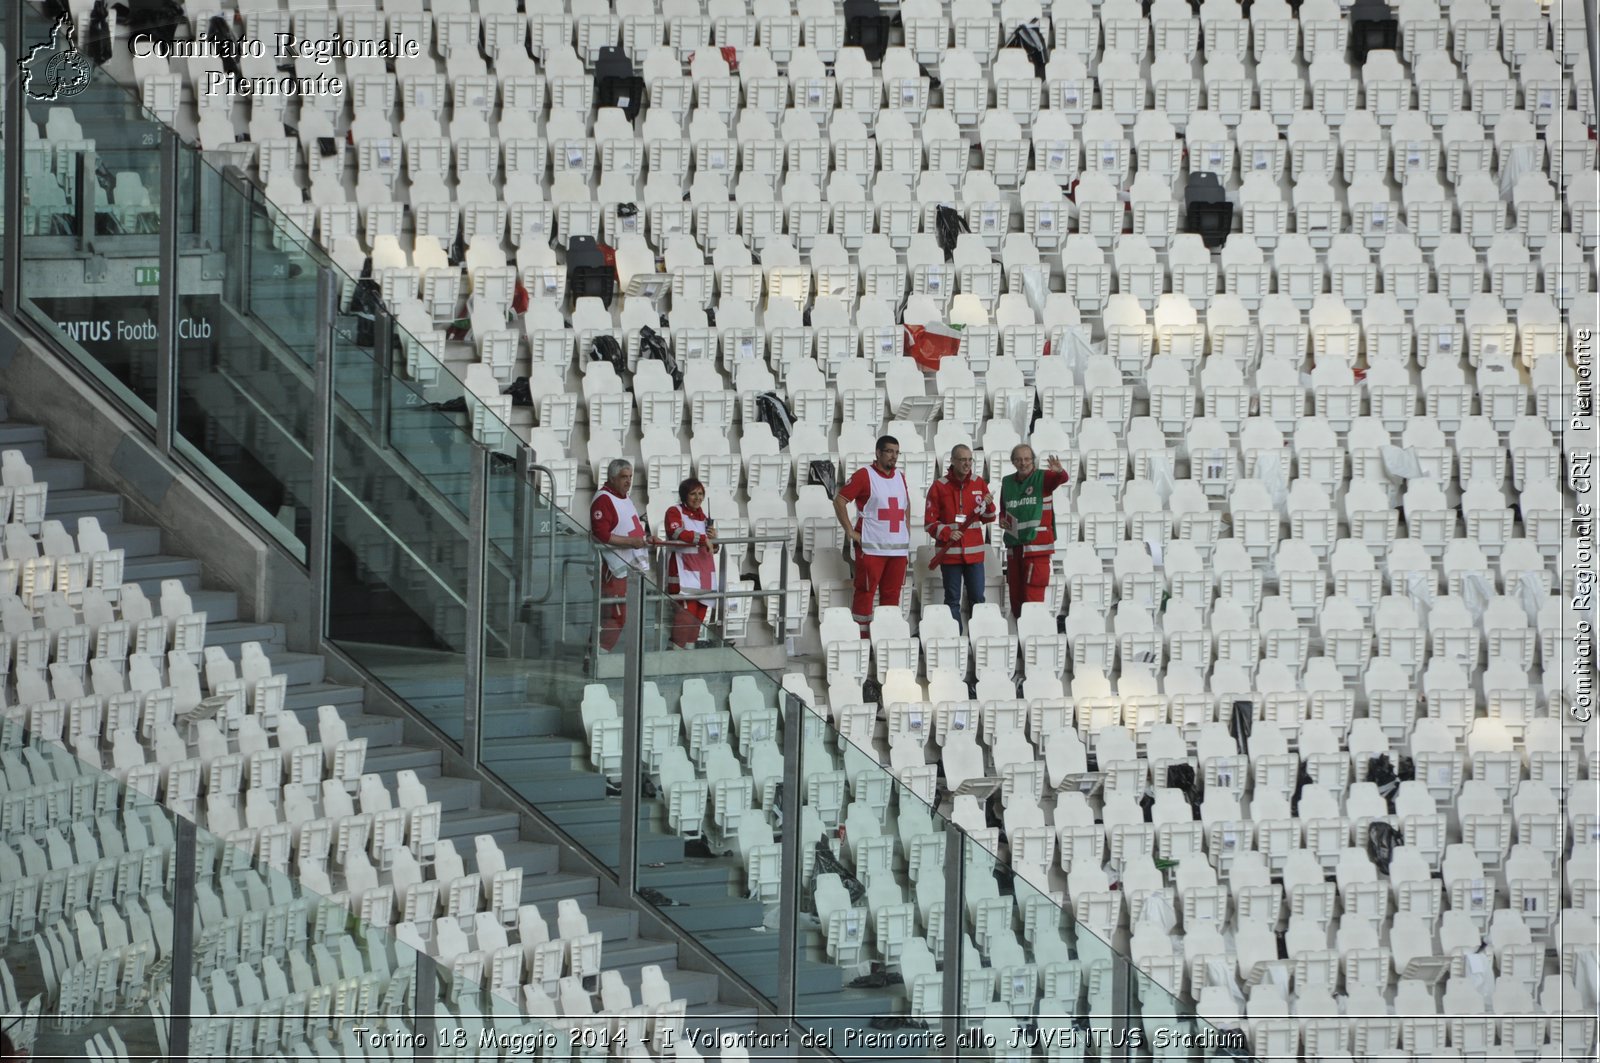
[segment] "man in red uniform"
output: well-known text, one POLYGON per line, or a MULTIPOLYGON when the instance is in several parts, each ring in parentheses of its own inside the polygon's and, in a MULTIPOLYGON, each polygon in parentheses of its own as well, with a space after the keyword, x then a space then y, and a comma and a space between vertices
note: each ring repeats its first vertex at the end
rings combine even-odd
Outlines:
MULTIPOLYGON (((591 503, 591 534, 596 543, 609 548, 601 551, 606 566, 600 589, 602 598, 625 599, 629 571, 643 571, 648 567, 647 535, 635 505, 629 497, 633 475, 632 465, 622 458, 609 463, 606 483, 591 503)), ((599 644, 603 651, 611 651, 619 640, 626 618, 626 602, 602 605, 599 644)))
POLYGON ((1044 602, 1054 545, 1053 491, 1069 481, 1069 475, 1055 456, 1049 456, 1045 470, 1037 469, 1034 451, 1028 444, 1019 444, 1012 449, 1011 459, 1015 472, 1002 480, 1000 525, 1005 532, 1004 542, 1007 549, 1007 580, 1013 616, 1020 616, 1024 602, 1044 602))
POLYGON ((868 638, 874 604, 898 605, 909 553, 909 491, 904 474, 897 470, 898 440, 886 435, 876 441, 874 463, 857 471, 834 498, 835 513, 849 540, 856 544, 854 591, 851 610, 863 638, 868 638), (860 517, 853 523, 849 520, 847 504, 854 501, 860 517))
POLYGON ((986 482, 972 474, 973 455, 969 446, 957 445, 952 449, 949 469, 944 477, 934 482, 928 493, 925 514, 926 530, 940 552, 936 555, 942 571, 945 601, 959 625, 962 620, 961 603, 963 583, 972 606, 985 601, 985 545, 982 525, 995 521, 996 509, 986 482))

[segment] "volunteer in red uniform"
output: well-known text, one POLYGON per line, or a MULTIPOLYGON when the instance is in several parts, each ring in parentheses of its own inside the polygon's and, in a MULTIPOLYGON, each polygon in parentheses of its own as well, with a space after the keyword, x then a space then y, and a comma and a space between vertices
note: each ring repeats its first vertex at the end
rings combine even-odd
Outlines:
MULTIPOLYGON (((624 459, 614 459, 608 466, 606 483, 591 503, 591 534, 595 542, 606 548, 601 551, 605 566, 605 573, 601 583, 602 598, 622 599, 626 596, 629 571, 644 571, 648 568, 647 534, 636 507, 629 496, 633 477, 633 466, 624 459)), ((626 602, 618 602, 601 607, 600 649, 612 651, 620 637, 626 618, 626 602)))
POLYGON ((929 488, 925 513, 925 527, 936 548, 943 579, 945 602, 959 625, 962 621, 961 602, 964 583, 969 601, 974 606, 985 601, 985 549, 983 525, 995 521, 996 509, 986 482, 972 474, 973 456, 970 447, 958 445, 952 449, 948 473, 929 488))
POLYGON ((672 646, 680 648, 694 646, 708 611, 708 602, 697 595, 716 591, 715 534, 703 509, 705 490, 702 482, 691 477, 681 483, 678 490, 680 503, 669 508, 665 516, 665 542, 672 551, 668 573, 668 593, 679 598, 671 635, 672 646))
POLYGON ((837 517, 856 549, 854 588, 851 610, 863 638, 868 638, 874 605, 898 605, 909 553, 909 490, 904 474, 897 470, 898 440, 886 435, 876 441, 874 463, 857 471, 833 499, 837 517), (854 501, 860 517, 852 524, 848 515, 847 504, 854 501))
POLYGON ((1038 470, 1033 449, 1026 444, 1019 444, 1012 449, 1011 459, 1015 472, 1002 480, 1000 525, 1005 532, 1004 542, 1007 549, 1007 580, 1013 616, 1020 616, 1024 602, 1044 602, 1055 540, 1052 493, 1070 479, 1056 456, 1049 456, 1046 469, 1038 470))

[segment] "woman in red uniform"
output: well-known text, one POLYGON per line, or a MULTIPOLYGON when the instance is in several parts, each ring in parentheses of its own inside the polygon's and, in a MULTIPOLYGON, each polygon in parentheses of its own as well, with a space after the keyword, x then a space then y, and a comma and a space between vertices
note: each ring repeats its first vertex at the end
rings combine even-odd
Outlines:
POLYGON ((689 478, 681 483, 679 489, 680 504, 670 507, 666 513, 664 544, 673 551, 668 570, 668 592, 679 599, 671 634, 672 644, 679 649, 695 645, 708 610, 708 602, 697 597, 716 590, 715 534, 704 510, 705 488, 699 479, 689 478))

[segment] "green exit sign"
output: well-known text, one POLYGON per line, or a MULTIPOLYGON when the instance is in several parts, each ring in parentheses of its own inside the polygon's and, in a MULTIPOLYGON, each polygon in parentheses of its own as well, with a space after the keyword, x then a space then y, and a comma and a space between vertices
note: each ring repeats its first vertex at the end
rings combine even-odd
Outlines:
POLYGON ((136 266, 134 272, 134 282, 136 286, 155 286, 159 284, 159 266, 136 266))

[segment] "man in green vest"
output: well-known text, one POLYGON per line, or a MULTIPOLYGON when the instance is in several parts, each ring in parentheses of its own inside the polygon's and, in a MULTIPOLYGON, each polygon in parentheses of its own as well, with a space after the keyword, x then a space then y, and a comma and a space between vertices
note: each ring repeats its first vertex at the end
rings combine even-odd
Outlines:
POLYGON ((1007 581, 1013 615, 1020 616, 1024 602, 1043 602, 1048 584, 1055 539, 1052 495, 1054 491, 1069 481, 1070 477, 1056 456, 1049 456, 1046 469, 1038 469, 1033 449, 1028 444, 1019 444, 1012 449, 1011 460, 1015 471, 1002 480, 1000 525, 1004 531, 1004 544, 1007 549, 1007 581))

